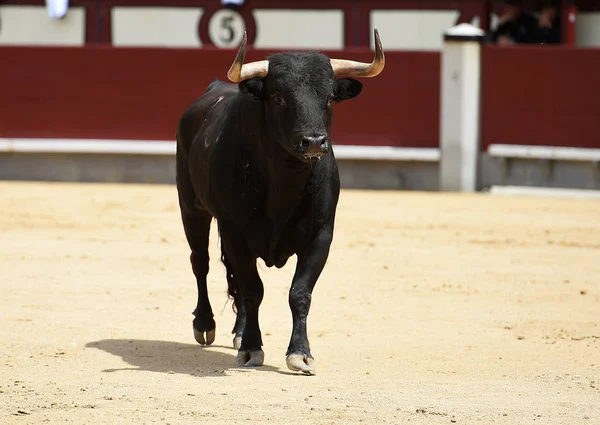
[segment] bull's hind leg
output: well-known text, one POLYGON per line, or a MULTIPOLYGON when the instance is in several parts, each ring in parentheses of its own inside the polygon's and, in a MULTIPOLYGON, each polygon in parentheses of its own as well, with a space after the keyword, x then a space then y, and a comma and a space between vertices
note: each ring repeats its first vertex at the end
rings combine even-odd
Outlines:
POLYGON ((250 253, 243 238, 239 238, 239 232, 219 224, 224 255, 228 262, 228 274, 232 274, 231 282, 235 288, 235 300, 238 305, 238 314, 234 331, 237 335, 233 343, 239 342, 237 361, 239 365, 250 366, 261 366, 264 362, 264 354, 262 350, 262 340, 258 317, 259 308, 263 298, 264 288, 256 267, 256 260, 250 253), (241 333, 241 343, 237 337, 241 333))
POLYGON ((239 350, 241 347, 242 338, 246 320, 245 306, 241 298, 241 294, 236 284, 232 266, 223 248, 222 250, 222 261, 226 269, 226 275, 228 286, 228 294, 233 300, 233 307, 236 314, 236 320, 231 334, 234 334, 233 345, 234 349, 239 350))
POLYGON ((215 339, 215 323, 209 299, 206 280, 209 269, 209 255, 208 250, 210 227, 212 217, 196 199, 187 170, 180 168, 179 157, 178 160, 177 186, 182 219, 185 235, 191 250, 190 261, 197 283, 198 298, 196 307, 193 313, 195 317, 193 321, 193 328, 195 340, 201 345, 212 344, 215 339))
POLYGON ((207 284, 207 276, 209 269, 208 240, 209 238, 210 224, 212 217, 206 211, 200 211, 192 218, 183 218, 184 225, 186 236, 192 252, 190 256, 190 260, 193 272, 196 278, 198 295, 197 305, 193 313, 195 317, 193 321, 193 326, 194 336, 197 342, 202 345, 209 345, 213 343, 215 339, 216 326, 211 306, 208 295, 207 284))

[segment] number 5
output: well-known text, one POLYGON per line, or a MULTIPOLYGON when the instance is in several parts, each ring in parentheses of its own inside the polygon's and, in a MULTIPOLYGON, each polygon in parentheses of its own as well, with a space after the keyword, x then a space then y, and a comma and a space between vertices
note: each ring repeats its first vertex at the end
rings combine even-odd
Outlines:
POLYGON ((234 37, 234 31, 231 25, 234 18, 231 16, 226 16, 222 18, 221 23, 221 28, 228 31, 228 37, 225 38, 221 36, 219 37, 222 42, 226 43, 230 43, 233 41, 234 37))

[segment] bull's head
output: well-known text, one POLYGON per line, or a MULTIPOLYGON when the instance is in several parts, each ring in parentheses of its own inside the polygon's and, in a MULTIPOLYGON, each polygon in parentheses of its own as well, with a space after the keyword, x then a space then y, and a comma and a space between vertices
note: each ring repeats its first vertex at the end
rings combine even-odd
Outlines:
POLYGON ((347 60, 330 59, 324 55, 315 52, 299 53, 280 53, 271 56, 266 60, 244 64, 247 38, 245 33, 237 55, 227 75, 232 82, 238 83, 241 91, 251 94, 262 102, 271 135, 290 153, 305 160, 320 157, 329 150, 332 114, 331 107, 333 102, 340 102, 357 96, 362 91, 362 83, 350 77, 374 77, 383 70, 385 63, 383 50, 377 29, 375 29, 375 57, 371 64, 347 60))

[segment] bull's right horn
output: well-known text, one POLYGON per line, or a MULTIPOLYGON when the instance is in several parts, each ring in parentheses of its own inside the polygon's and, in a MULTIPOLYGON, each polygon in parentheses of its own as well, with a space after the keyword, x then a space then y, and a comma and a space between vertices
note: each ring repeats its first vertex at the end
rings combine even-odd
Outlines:
POLYGON ((334 71, 335 77, 374 77, 381 73, 385 65, 385 58, 378 30, 377 28, 374 29, 375 45, 375 55, 372 63, 368 63, 339 59, 330 59, 331 65, 334 71))
POLYGON ((255 77, 265 77, 268 72, 268 61, 266 60, 244 64, 244 61, 246 52, 247 36, 246 31, 244 31, 243 38, 236 57, 227 74, 228 79, 233 82, 236 83, 255 77))

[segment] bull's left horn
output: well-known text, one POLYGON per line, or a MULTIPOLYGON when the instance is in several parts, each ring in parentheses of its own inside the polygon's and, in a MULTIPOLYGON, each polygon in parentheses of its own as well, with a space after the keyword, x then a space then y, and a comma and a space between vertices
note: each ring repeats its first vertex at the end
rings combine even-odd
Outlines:
POLYGON ((255 77, 263 77, 267 75, 268 71, 268 61, 266 60, 248 63, 249 64, 244 64, 245 54, 246 54, 247 34, 244 32, 242 41, 239 48, 237 55, 227 74, 228 79, 233 82, 236 83, 255 77))
POLYGON ((355 61, 339 59, 330 59, 331 65, 334 71, 335 77, 374 77, 381 73, 385 65, 385 58, 378 30, 377 28, 374 29, 375 47, 375 55, 371 64, 367 63, 355 61))

